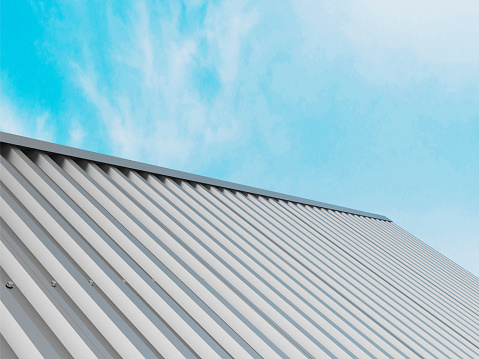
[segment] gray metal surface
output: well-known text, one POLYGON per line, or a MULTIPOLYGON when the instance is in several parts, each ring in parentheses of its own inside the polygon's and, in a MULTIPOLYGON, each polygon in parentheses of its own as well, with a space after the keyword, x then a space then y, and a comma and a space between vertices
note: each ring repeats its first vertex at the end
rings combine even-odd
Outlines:
POLYGON ((298 197, 230 182, 184 172, 162 167, 102 154, 70 147, 47 142, 3 132, 0 132, 0 142, 26 148, 34 148, 49 153, 58 154, 62 154, 69 157, 89 160, 98 163, 102 163, 149 173, 171 177, 203 184, 245 192, 273 198, 281 199, 339 211, 349 213, 390 221, 386 216, 358 210, 298 197))
POLYGON ((1 210, 0 254, 1 296, 0 310, 2 358, 162 358, 388 358, 479 358, 479 279, 389 221, 289 200, 285 197, 264 195, 199 181, 117 164, 8 142, 3 144, 0 162, 1 210), (7 281, 15 282, 12 289, 6 287, 7 281))

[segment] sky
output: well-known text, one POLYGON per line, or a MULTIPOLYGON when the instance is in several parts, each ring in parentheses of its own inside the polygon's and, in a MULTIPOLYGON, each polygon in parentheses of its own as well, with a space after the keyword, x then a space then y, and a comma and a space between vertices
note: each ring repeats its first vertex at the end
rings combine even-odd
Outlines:
POLYGON ((384 215, 472 273, 479 277, 479 21, 479 5, 476 0, 332 1, 158 1, 17 1, 1 1, 1 25, 0 130, 71 146, 384 215))

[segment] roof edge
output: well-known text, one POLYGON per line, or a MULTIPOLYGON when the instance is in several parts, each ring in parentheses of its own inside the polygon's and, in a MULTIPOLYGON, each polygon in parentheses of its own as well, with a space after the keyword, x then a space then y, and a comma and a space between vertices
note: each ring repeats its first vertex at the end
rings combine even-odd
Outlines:
POLYGON ((294 202, 358 215, 393 222, 385 216, 321 202, 276 192, 230 182, 162 167, 108 155, 57 144, 0 131, 0 142, 27 148, 35 149, 50 153, 59 154, 92 161, 136 170, 190 181, 234 190, 294 202))

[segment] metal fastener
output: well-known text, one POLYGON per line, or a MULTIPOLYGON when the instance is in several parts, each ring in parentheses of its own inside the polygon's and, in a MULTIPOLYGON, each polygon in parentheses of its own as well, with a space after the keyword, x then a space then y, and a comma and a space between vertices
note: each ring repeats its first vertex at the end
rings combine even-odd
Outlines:
POLYGON ((9 281, 6 283, 6 286, 8 289, 12 289, 14 287, 14 283, 13 281, 9 281))

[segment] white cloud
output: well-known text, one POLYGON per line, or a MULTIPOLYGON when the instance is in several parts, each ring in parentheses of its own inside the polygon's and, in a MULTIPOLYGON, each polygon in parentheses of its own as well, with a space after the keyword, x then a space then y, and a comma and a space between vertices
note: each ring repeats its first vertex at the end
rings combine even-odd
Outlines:
POLYGON ((0 127, 1 131, 15 134, 27 136, 27 131, 25 130, 25 126, 24 122, 20 119, 16 113, 15 109, 13 109, 11 104, 2 97, 0 99, 0 107, 2 113, 0 119, 0 127))
POLYGON ((158 84, 158 75, 154 66, 155 56, 152 41, 152 36, 149 27, 149 15, 145 3, 141 2, 138 5, 138 17, 139 19, 137 27, 138 34, 137 34, 140 53, 143 60, 142 68, 144 77, 145 84, 147 88, 157 88, 158 84))
POLYGON ((349 9, 350 20, 346 25, 347 34, 357 43, 374 47, 391 48, 402 51, 410 51, 419 59, 431 64, 460 64, 477 63, 479 59, 479 48, 476 43, 479 36, 479 6, 477 2, 472 0, 444 1, 425 0, 420 2, 409 0, 399 2, 389 1, 368 0, 360 2, 351 2, 349 9))
POLYGON ((373 82, 390 82, 398 84, 433 76, 443 82, 453 85, 479 75, 479 47, 476 42, 479 37, 479 5, 474 0, 442 1, 427 0, 419 2, 411 0, 397 2, 389 1, 370 0, 337 2, 327 1, 319 2, 304 0, 293 3, 304 38, 306 51, 322 51, 331 59, 352 57, 359 72, 373 82))
POLYGON ((36 118, 36 129, 34 137, 38 139, 50 142, 53 142, 54 138, 53 131, 54 133, 54 127, 49 124, 48 122, 50 118, 50 113, 46 112, 36 118))
POLYGON ((51 120, 49 112, 45 111, 40 114, 36 113, 37 114, 26 113, 25 111, 21 111, 8 99, 2 94, 0 97, 0 107, 1 111, 0 120, 0 131, 6 132, 51 142, 55 140, 55 130, 51 120))
POLYGON ((71 121, 70 126, 68 130, 69 136, 69 145, 74 147, 81 148, 83 145, 85 137, 88 135, 81 124, 78 120, 79 119, 75 119, 71 121))
POLYGON ((227 1, 220 4, 218 8, 211 7, 206 20, 206 28, 207 36, 210 42, 216 43, 221 61, 219 67, 219 71, 222 81, 227 84, 231 83, 236 79, 238 67, 238 63, 241 59, 241 46, 242 38, 246 36, 257 23, 259 20, 259 15, 256 10, 244 11, 245 2, 227 1))
POLYGON ((98 88, 97 80, 98 76, 93 70, 84 71, 77 66, 76 76, 79 85, 87 98, 95 107, 99 114, 101 119, 105 124, 109 133, 111 142, 117 155, 134 159, 140 159, 142 153, 141 148, 142 139, 147 137, 142 135, 140 126, 132 121, 131 117, 129 101, 128 97, 118 97, 114 103, 98 88))
POLYGON ((163 82, 165 85, 163 89, 164 94, 172 104, 178 106, 181 101, 183 96, 187 97, 186 91, 188 86, 187 77, 189 74, 189 68, 192 64, 193 57, 196 51, 195 41, 186 40, 179 44, 170 43, 167 52, 168 57, 167 64, 167 71, 163 73, 163 82))
MULTIPOLYGON (((94 56, 92 39, 87 36, 77 39, 86 49, 79 58, 76 52, 70 60, 73 80, 93 107, 107 131, 114 154, 124 157, 178 167, 187 162, 197 164, 201 162, 197 157, 202 153, 221 144, 232 143, 241 131, 235 116, 226 86, 235 81, 238 69, 243 38, 258 20, 254 10, 245 11, 242 6, 222 4, 218 6, 209 4, 205 24, 185 34, 180 28, 180 11, 173 6, 168 17, 153 16, 162 5, 152 5, 142 2, 121 16, 108 7, 107 35, 111 40, 111 51, 102 56, 94 56), (211 63, 219 63, 219 90, 216 94, 218 101, 212 99, 205 101, 202 94, 192 81, 197 71, 201 71, 211 63)), ((81 131, 76 138, 80 141, 81 131)))

